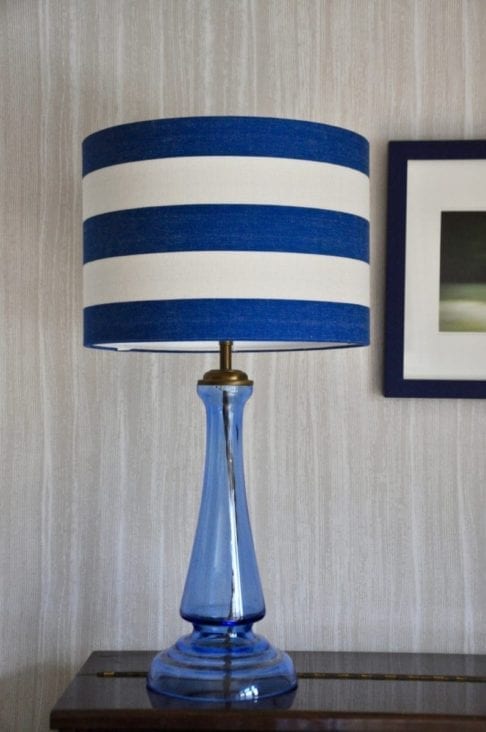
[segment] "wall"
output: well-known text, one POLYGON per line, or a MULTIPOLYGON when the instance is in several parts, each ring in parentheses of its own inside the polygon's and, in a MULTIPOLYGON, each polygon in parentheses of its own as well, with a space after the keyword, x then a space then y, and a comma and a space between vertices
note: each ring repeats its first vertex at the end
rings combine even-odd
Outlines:
POLYGON ((215 360, 205 356, 115 354, 84 351, 81 345, 81 255, 80 142, 91 131, 125 121, 196 114, 248 114, 298 117, 356 128, 371 140, 373 342, 369 350, 242 356, 236 363, 256 380, 255 393, 247 409, 245 431, 249 498, 267 603, 267 617, 259 626, 276 644, 293 649, 486 652, 485 519, 486 456, 485 449, 486 403, 473 400, 403 400, 382 398, 386 181, 386 146, 388 139, 475 138, 486 136, 486 4, 480 0, 344 0, 306 1, 4 0, 0 5, 1 228, 0 311, 1 332, 0 655, 0 729, 7 731, 48 729, 48 711, 72 674, 93 649, 161 649, 186 628, 177 613, 197 511, 204 445, 202 406, 195 394, 195 381, 215 360))

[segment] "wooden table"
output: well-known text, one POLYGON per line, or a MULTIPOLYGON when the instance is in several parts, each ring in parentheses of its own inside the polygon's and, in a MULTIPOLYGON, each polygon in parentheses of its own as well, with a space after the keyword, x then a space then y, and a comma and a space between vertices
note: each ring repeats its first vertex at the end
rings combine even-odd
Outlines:
POLYGON ((155 651, 96 652, 91 655, 51 712, 51 728, 65 732, 86 732, 96 730, 153 730, 293 730, 386 731, 433 730, 437 732, 486 730, 486 655, 399 654, 363 653, 291 652, 299 677, 299 689, 291 696, 234 705, 200 705, 175 701, 147 692, 144 676, 155 651))

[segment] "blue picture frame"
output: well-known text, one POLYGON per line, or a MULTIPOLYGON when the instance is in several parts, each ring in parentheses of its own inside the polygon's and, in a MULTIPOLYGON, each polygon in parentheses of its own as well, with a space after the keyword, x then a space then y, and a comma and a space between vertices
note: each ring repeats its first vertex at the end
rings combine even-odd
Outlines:
MULTIPOLYGON (((390 141, 388 151, 388 196, 385 340, 384 396, 390 397, 455 398, 486 398, 486 331, 484 335, 484 379, 477 372, 472 379, 466 378, 461 373, 456 379, 433 375, 424 377, 404 375, 404 365, 407 355, 405 337, 406 312, 405 303, 406 287, 410 297, 410 280, 407 286, 407 220, 407 208, 410 203, 409 186, 416 185, 417 175, 415 171, 412 183, 409 179, 410 161, 457 161, 451 169, 453 176, 461 169, 460 161, 485 160, 484 170, 486 171, 486 140, 454 141, 390 141)), ((461 193, 459 208, 470 208, 463 203, 465 193, 461 193)), ((448 167, 443 165, 441 169, 447 178, 448 167)), ((433 269, 436 281, 439 261, 433 269)), ((468 334, 460 334, 466 344, 468 334)), ((428 241, 422 241, 419 246, 426 247, 428 241)), ((438 250, 436 245, 434 252, 440 251, 440 241, 438 250)), ((411 328, 409 317, 407 328, 411 328)), ((432 286, 441 286, 439 282, 432 286)), ((420 173, 421 168, 415 167, 420 173)))

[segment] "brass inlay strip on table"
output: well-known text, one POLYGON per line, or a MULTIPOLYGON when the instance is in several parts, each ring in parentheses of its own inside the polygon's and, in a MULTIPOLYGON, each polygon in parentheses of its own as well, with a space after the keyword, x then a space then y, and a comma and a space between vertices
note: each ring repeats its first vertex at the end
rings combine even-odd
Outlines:
POLYGON ((97 677, 106 678, 141 678, 147 676, 147 671, 103 671, 95 673, 97 677))
POLYGON ((313 679, 326 680, 330 679, 347 680, 407 681, 414 681, 459 682, 463 682, 486 683, 486 676, 455 675, 423 674, 415 674, 351 673, 315 672, 303 672, 296 675, 303 679, 313 679))
MULTIPOLYGON (((415 681, 438 682, 449 682, 486 683, 486 676, 422 674, 347 673, 323 672, 301 672, 296 675, 301 679, 328 680, 365 680, 388 681, 415 681)), ((96 676, 102 678, 146 678, 147 671, 101 671, 96 673, 96 676)))

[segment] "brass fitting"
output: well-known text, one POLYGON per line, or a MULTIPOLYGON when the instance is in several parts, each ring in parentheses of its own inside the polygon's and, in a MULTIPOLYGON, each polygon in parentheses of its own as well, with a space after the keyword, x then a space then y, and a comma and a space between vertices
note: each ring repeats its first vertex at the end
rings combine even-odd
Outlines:
POLYGON ((198 381, 198 385, 216 385, 251 386, 253 383, 243 371, 232 369, 232 341, 220 341, 220 368, 211 370, 205 373, 202 379, 198 381))

